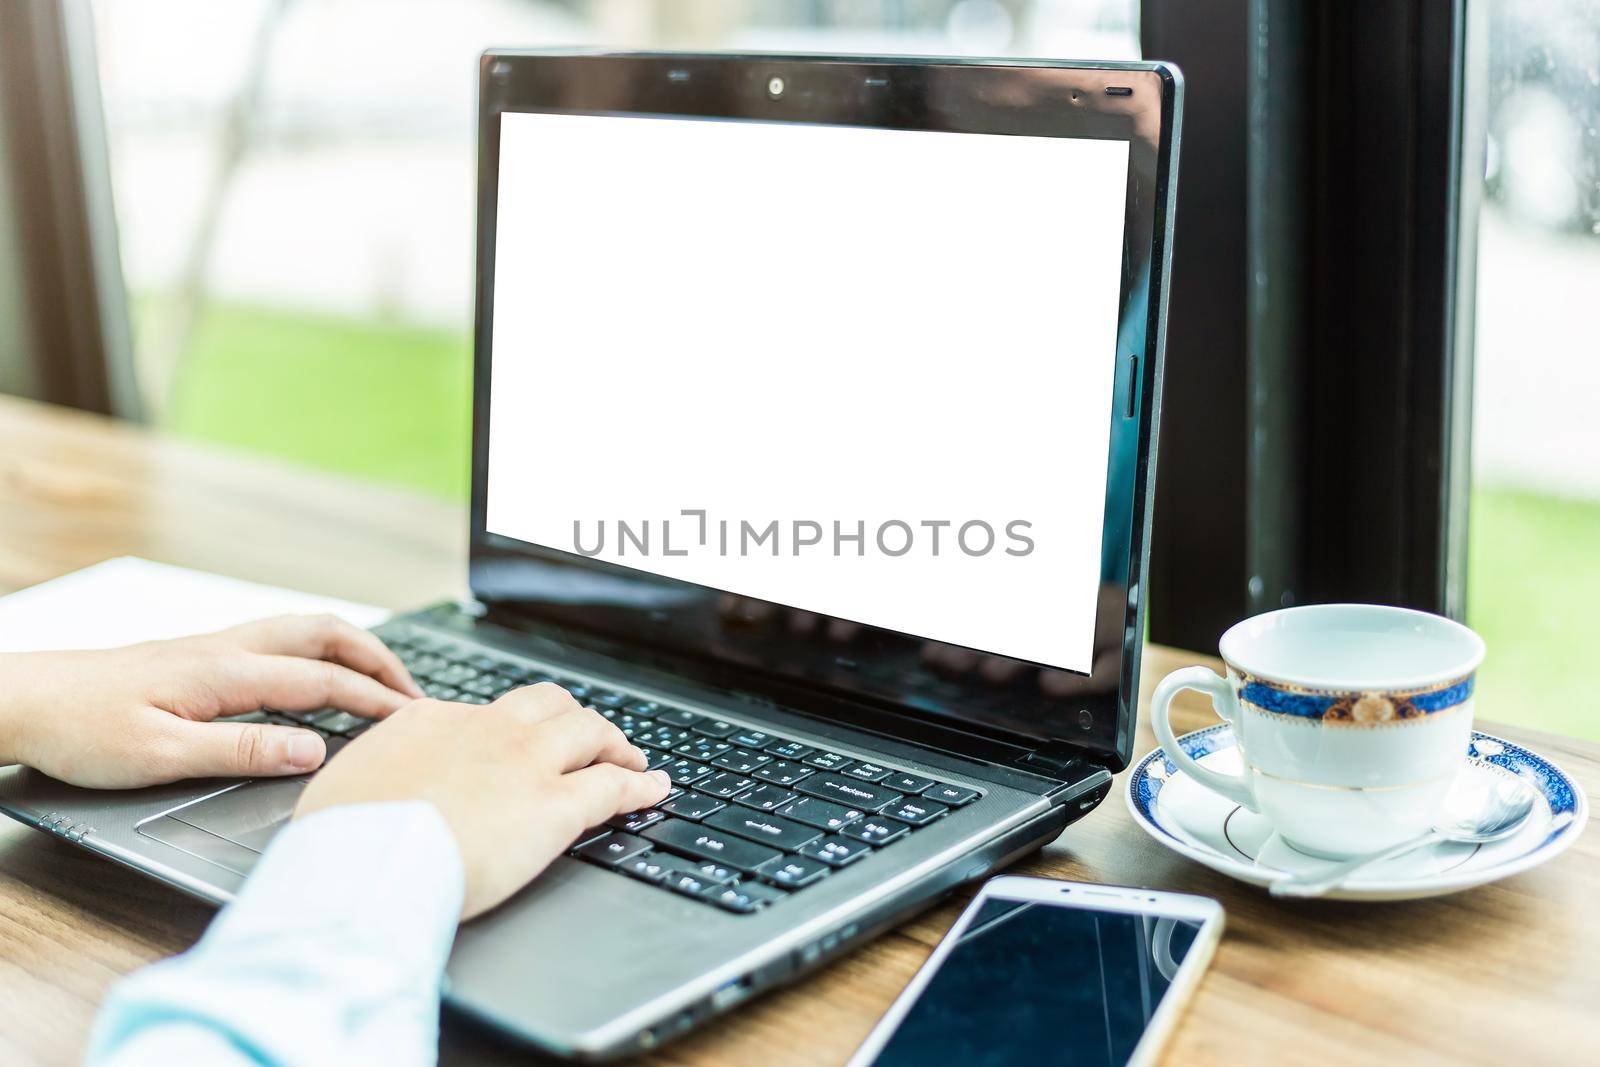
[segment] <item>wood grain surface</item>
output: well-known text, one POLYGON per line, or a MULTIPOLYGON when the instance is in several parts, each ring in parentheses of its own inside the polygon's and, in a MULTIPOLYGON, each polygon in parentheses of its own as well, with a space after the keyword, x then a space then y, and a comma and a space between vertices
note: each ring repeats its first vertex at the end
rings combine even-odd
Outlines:
MULTIPOLYGON (((1123 775, 1109 800, 1014 872, 1196 892, 1220 898, 1229 922, 1214 963, 1172 1039, 1164 1063, 1212 1065, 1600 1063, 1600 851, 1593 829, 1554 863, 1506 881, 1442 899, 1377 905, 1279 902, 1170 853, 1136 829, 1122 801, 1123 775)), ((112 556, 129 554, 401 609, 464 592, 465 511, 436 501, 172 439, 95 417, 0 397, 0 592, 10 591, 112 556)), ((0 820, 0 1064, 76 1063, 99 1000, 117 976, 193 944, 210 918, 206 907, 58 840, 0 820)), ((960 909, 959 900, 941 905, 799 985, 775 992, 642 1062, 713 1067, 841 1065, 914 972, 960 909)), ((1573 774, 1593 802, 1600 779, 1600 745, 1489 723, 1483 727, 1529 745, 1573 774)), ((531 1055, 447 1017, 441 1053, 446 1064, 530 1063, 531 1055)), ((1144 698, 1165 672, 1208 657, 1151 646, 1144 662, 1144 698)), ((1214 720, 1193 698, 1175 716, 1182 731, 1214 720)), ((1142 721, 1135 751, 1142 756, 1155 742, 1142 721)))

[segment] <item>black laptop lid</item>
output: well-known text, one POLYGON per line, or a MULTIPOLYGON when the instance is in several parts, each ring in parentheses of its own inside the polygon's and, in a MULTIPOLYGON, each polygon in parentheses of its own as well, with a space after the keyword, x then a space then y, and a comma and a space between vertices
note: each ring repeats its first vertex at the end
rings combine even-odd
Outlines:
POLYGON ((490 609, 562 627, 572 640, 625 645, 653 665, 790 702, 803 693, 807 712, 876 728, 1016 746, 1044 766, 1082 755, 1118 768, 1131 756, 1181 82, 1162 64, 1068 64, 770 56, 490 54, 482 62, 471 586, 490 609))

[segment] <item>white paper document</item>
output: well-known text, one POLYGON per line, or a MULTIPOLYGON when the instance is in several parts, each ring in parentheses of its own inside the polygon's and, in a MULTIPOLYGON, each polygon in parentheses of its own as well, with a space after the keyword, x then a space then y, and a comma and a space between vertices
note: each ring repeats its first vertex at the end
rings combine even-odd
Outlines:
POLYGON ((110 559, 0 598, 0 652, 103 648, 209 632, 265 617, 286 614, 333 613, 364 629, 378 624, 390 615, 386 609, 131 557, 110 559))

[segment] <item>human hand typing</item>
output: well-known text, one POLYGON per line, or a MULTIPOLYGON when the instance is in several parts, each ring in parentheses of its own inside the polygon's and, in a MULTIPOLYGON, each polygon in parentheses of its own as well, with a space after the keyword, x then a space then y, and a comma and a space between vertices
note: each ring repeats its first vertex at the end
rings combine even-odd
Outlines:
POLYGON ((323 740, 314 731, 270 724, 224 722, 217 719, 266 707, 297 712, 330 706, 379 720, 422 694, 398 658, 373 635, 331 616, 286 616, 242 625, 212 634, 106 650, 0 654, 0 763, 20 762, 75 785, 103 788, 131 788, 196 777, 290 775, 320 767, 327 753, 323 740))
POLYGON ((513 691, 484 707, 424 699, 411 703, 380 725, 361 734, 305 787, 295 817, 340 805, 415 800, 430 802, 441 813, 456 839, 465 874, 464 919, 500 904, 549 865, 584 830, 615 815, 660 803, 671 787, 664 771, 646 772, 646 757, 616 726, 554 684, 544 683, 513 691))

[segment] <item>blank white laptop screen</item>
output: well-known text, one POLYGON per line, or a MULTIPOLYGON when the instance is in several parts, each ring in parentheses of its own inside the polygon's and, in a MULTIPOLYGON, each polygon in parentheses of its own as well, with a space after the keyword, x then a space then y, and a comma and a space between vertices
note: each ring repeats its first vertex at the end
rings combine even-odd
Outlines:
POLYGON ((500 121, 486 528, 494 534, 919 637, 1087 673, 1093 648, 1116 352, 1128 150, 1127 142, 670 118, 505 113, 500 121))

